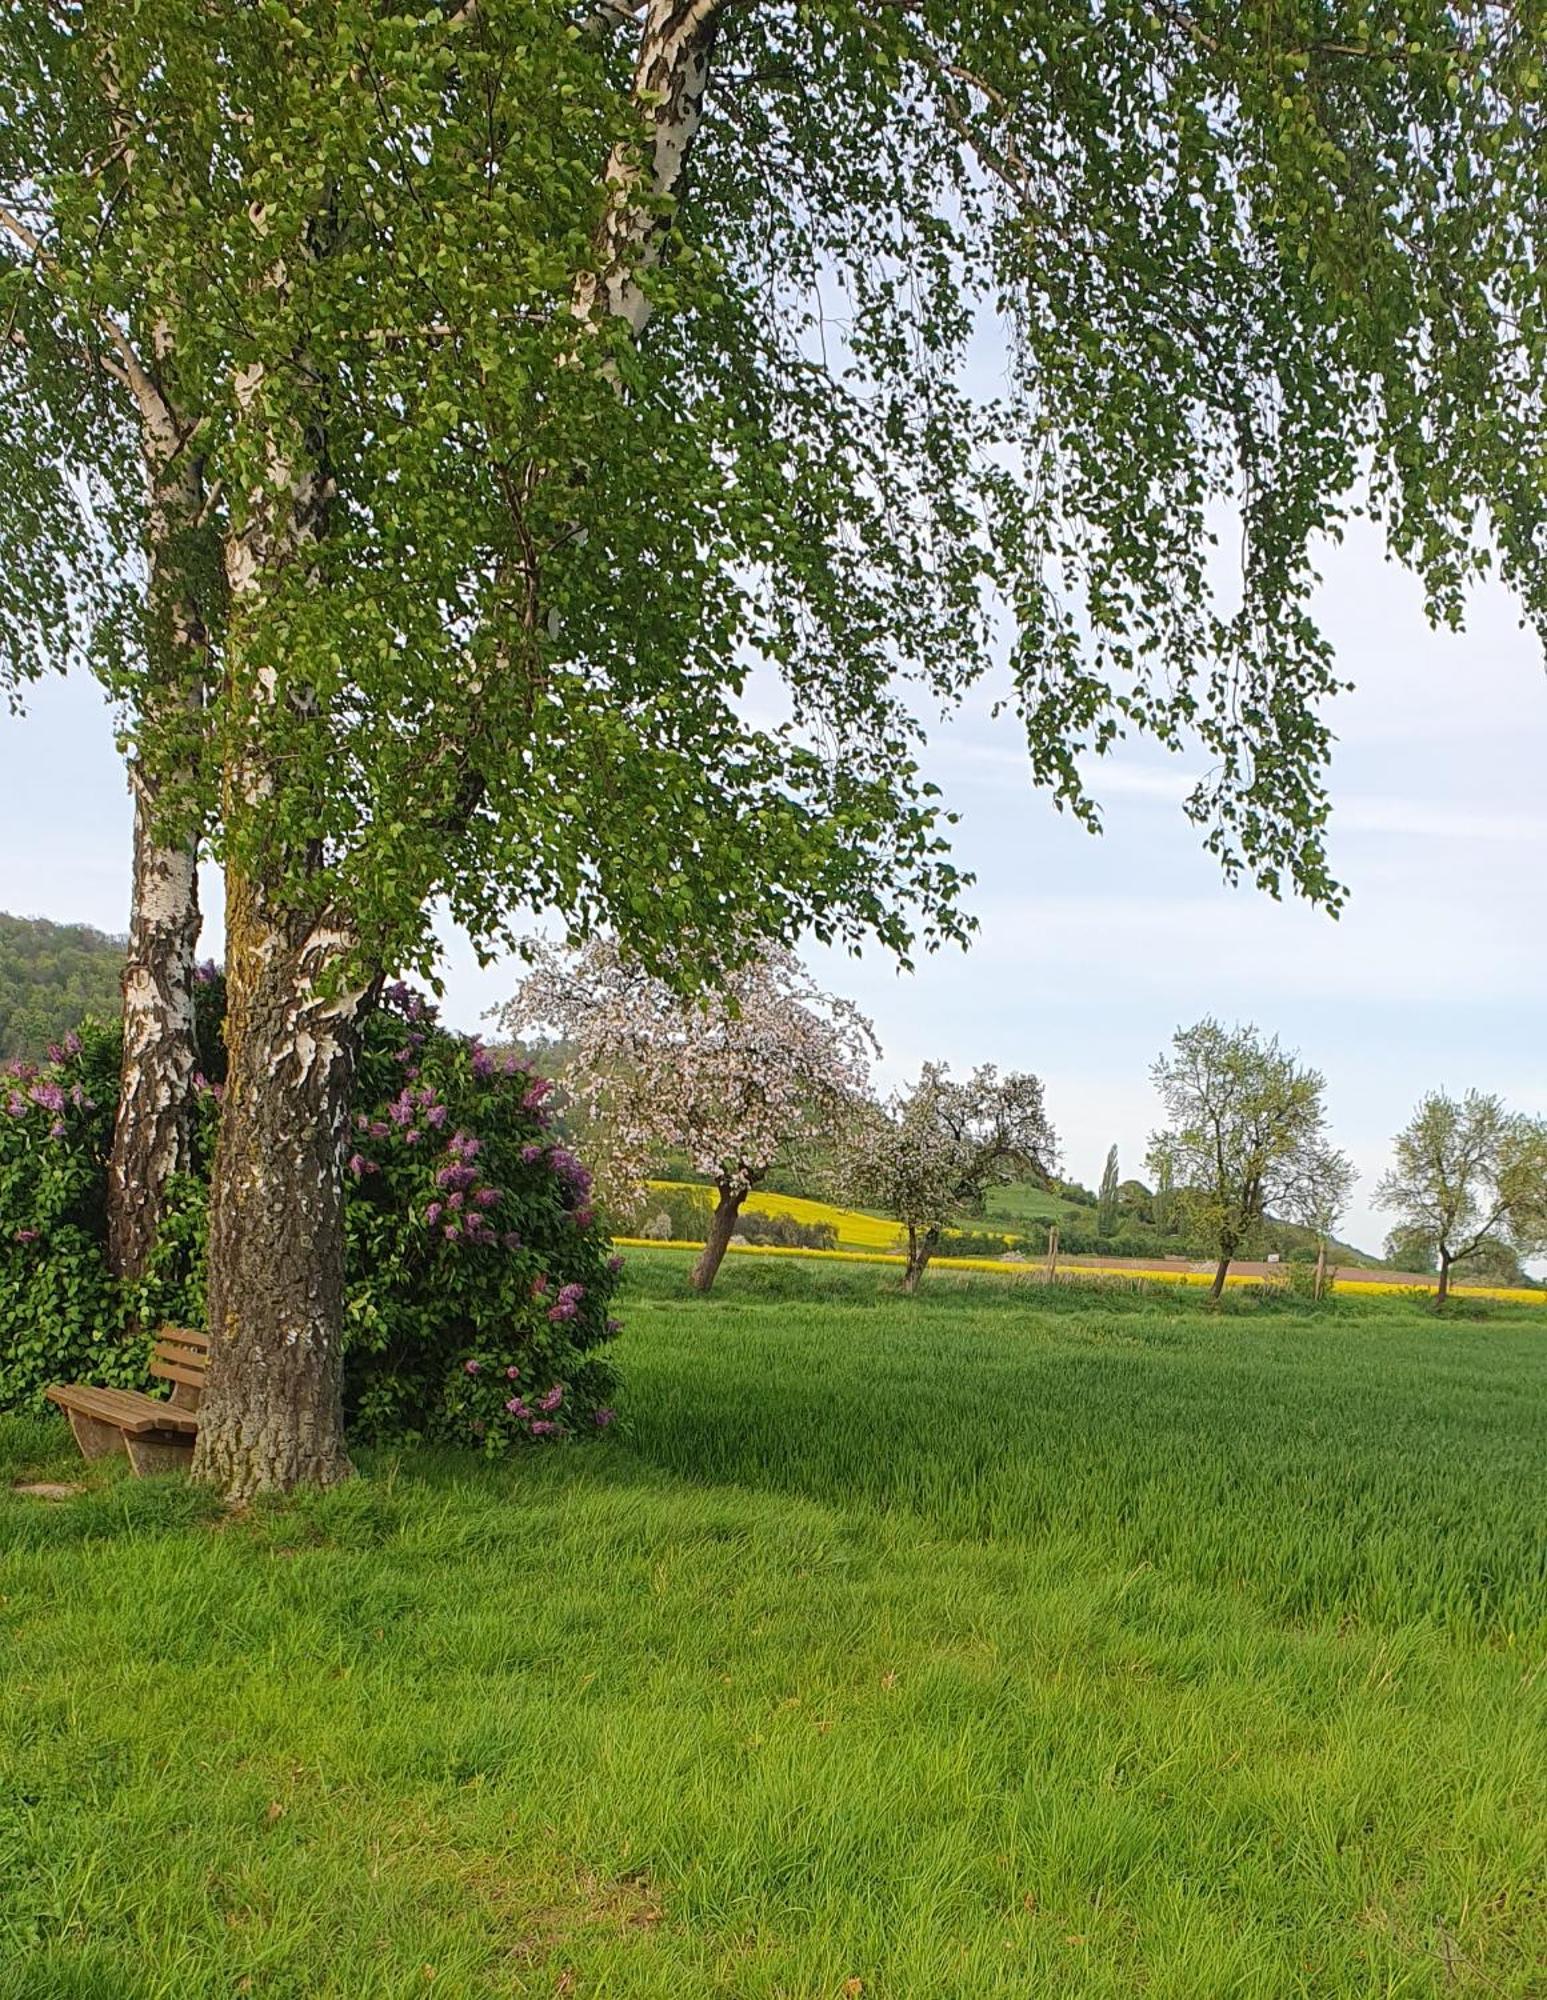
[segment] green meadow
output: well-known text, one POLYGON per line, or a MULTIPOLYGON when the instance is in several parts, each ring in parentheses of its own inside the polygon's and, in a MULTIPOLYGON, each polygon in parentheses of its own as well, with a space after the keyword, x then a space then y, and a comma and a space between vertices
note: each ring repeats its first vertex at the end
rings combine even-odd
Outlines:
POLYGON ((631 1258, 619 1432, 595 1444, 496 1464, 412 1452, 367 1458, 353 1485, 232 1520, 177 1480, 138 1482, 74 1458, 62 1426, 0 1423, 0 2000, 381 2000, 573 1994, 579 2000, 936 2000, 1032 1997, 1540 1996, 1547 1988, 1547 1325, 1531 1308, 1470 1307, 1442 1322, 1406 1300, 1341 1302, 1322 1312, 1244 1293, 1213 1314, 1201 1298, 937 1274, 909 1301, 884 1269, 770 1259, 732 1260, 708 1301, 688 1297, 683 1256, 631 1258), (82 1482, 79 1496, 52 1502, 9 1490, 38 1478, 82 1482))

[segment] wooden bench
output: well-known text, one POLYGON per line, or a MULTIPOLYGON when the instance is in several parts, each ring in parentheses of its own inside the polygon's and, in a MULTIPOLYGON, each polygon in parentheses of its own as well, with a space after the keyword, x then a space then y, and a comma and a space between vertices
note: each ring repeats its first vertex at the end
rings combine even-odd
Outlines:
POLYGON ((164 1401, 133 1390, 76 1385, 50 1387, 45 1394, 68 1415, 78 1446, 88 1460, 124 1449, 137 1476, 188 1467, 199 1423, 198 1410, 208 1364, 209 1339, 204 1333, 166 1325, 157 1334, 149 1374, 172 1385, 170 1399, 164 1401))

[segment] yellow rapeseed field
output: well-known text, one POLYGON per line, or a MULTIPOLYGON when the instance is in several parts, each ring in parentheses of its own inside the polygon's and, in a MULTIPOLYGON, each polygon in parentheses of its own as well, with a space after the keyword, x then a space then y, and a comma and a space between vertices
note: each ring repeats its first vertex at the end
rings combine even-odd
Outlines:
MULTIPOLYGON (((768 1245, 733 1245, 731 1254, 779 1257, 811 1257, 885 1265, 902 1265, 900 1227, 894 1222, 812 1199, 755 1191, 743 1206, 763 1214, 788 1216, 803 1223, 829 1223, 839 1232, 836 1250, 814 1250, 768 1245)), ((1212 1273, 1180 1270, 1134 1270, 1119 1263, 1098 1266, 1084 1263, 1079 1266, 1060 1265, 1059 1281, 1105 1281, 1120 1279, 1141 1283, 1208 1285, 1212 1273)), ((932 1265, 951 1270, 973 1270, 1029 1277, 1040 1275, 1041 1262, 936 1255, 932 1265)), ((1453 1295, 1547 1305, 1547 1292, 1521 1288, 1452 1286, 1453 1295)), ((1342 1283, 1343 1296, 1392 1295, 1415 1291, 1415 1287, 1379 1280, 1342 1283)), ((701 1245, 686 1241, 620 1237, 615 1240, 624 1247, 697 1250, 701 1245)), ((1237 1286, 1264 1283, 1260 1275, 1231 1273, 1226 1283, 1237 1286)), ((680 1189, 690 1184, 654 1181, 651 1186, 680 1189)))
MULTIPOLYGON (((839 1249, 895 1251, 902 1236, 898 1223, 820 1201, 770 1192, 756 1191, 747 1198, 743 1209, 769 1216, 784 1216, 804 1224, 825 1224, 836 1228, 839 1249)), ((690 1184, 676 1182, 651 1182, 652 1187, 681 1190, 690 1184)))

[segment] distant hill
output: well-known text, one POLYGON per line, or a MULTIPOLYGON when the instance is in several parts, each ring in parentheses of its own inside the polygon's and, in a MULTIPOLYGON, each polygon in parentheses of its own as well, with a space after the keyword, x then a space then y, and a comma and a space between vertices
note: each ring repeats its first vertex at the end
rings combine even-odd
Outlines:
MULTIPOLYGON (((988 1194, 986 1216, 979 1228, 997 1228, 1023 1233, 1040 1243, 1050 1223, 1058 1222, 1062 1246, 1069 1254, 1093 1254, 1105 1249, 1119 1256, 1191 1255, 1193 1249, 1179 1233, 1158 1228, 1149 1212, 1153 1197, 1140 1183, 1125 1182, 1116 1231, 1109 1240, 1097 1236, 1097 1199, 1089 1190, 1062 1182, 1055 1193, 1027 1181, 992 1189, 988 1194)), ((1314 1261, 1317 1242, 1311 1230, 1269 1218, 1265 1232, 1265 1248, 1286 1258, 1314 1261)), ((1348 1266, 1378 1268, 1379 1259, 1333 1238, 1328 1247, 1334 1261, 1348 1266)))
POLYGON ((120 980, 126 940, 85 925, 70 925, 0 913, 0 1060, 43 1058, 49 1043, 57 1041, 88 1012, 105 1018, 119 1012, 120 980))

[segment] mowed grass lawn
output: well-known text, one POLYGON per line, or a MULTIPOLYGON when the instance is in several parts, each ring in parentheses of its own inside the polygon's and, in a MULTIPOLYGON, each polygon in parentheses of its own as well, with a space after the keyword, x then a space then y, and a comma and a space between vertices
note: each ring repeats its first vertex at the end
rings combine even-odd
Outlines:
POLYGON ((1540 1995, 1547 1991, 1547 1589, 1543 1455, 1547 1325, 1506 1307, 1441 1325, 1403 1302, 1353 1304, 1320 1316, 1237 1298, 1217 1317, 1199 1301, 942 1276, 909 1302, 879 1270, 744 1259, 706 1302, 685 1296, 686 1257, 633 1258, 624 1341, 626 1437, 506 1465, 381 1454, 352 1487, 234 1522, 182 1486, 91 1472, 92 1492, 60 1504, 10 1494, 21 1476, 82 1476, 56 1430, 14 1420, 0 1431, 0 1997, 11 2000, 573 1995, 605 2000, 983 2000, 983 1996, 1540 1995))

